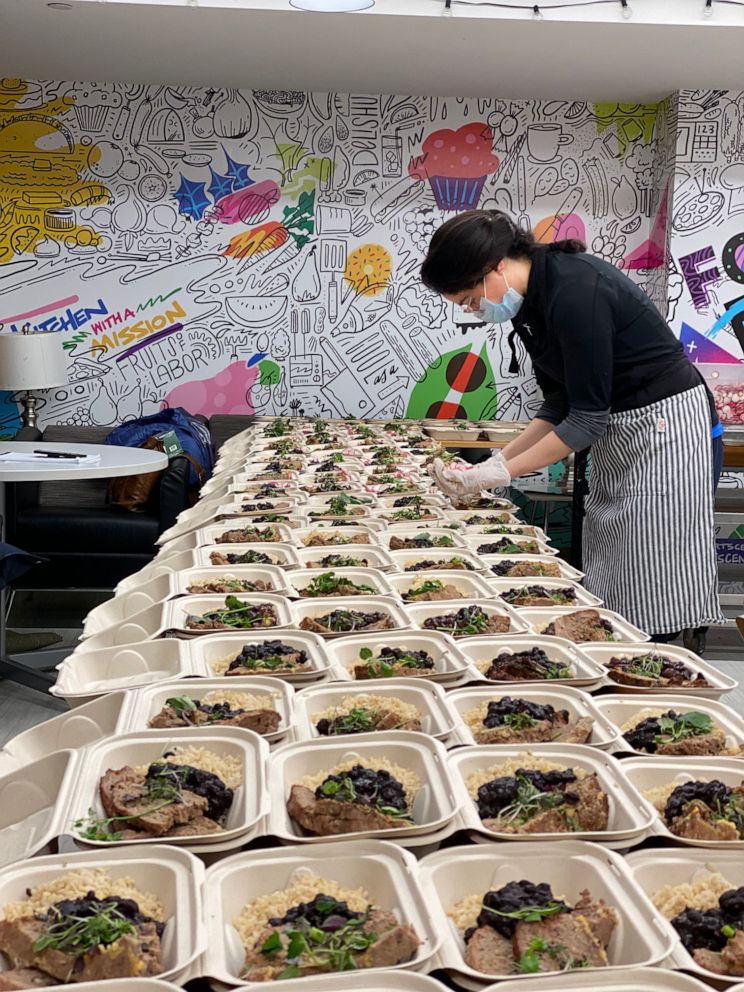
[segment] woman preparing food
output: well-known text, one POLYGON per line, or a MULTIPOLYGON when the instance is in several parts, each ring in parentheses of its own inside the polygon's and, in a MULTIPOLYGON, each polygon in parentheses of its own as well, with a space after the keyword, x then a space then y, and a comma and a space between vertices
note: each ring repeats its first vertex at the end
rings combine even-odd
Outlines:
POLYGON ((720 476, 723 451, 722 432, 710 392, 658 310, 642 290, 611 264, 586 254, 580 241, 563 241, 541 246, 500 211, 474 209, 448 220, 434 234, 420 273, 425 286, 490 323, 513 322, 509 342, 514 355, 514 335, 519 337, 530 357, 545 400, 536 415, 517 439, 479 465, 459 469, 434 461, 431 472, 440 487, 455 498, 511 484, 512 479, 544 468, 575 452, 592 446, 591 476, 583 538, 587 588, 611 608, 660 640, 672 640, 680 631, 725 622, 719 608, 712 494, 720 476))

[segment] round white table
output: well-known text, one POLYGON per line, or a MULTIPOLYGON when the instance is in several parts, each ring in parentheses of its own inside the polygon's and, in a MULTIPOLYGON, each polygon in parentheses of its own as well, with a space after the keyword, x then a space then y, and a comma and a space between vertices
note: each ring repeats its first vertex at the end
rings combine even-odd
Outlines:
MULTIPOLYGON (((30 453, 36 451, 62 452, 98 456, 100 460, 91 463, 77 462, 63 458, 47 458, 36 461, 21 460, 17 461, 0 460, 0 541, 6 541, 5 485, 9 483, 120 477, 161 470, 167 467, 168 458, 165 453, 136 448, 109 445, 20 441, 0 441, 0 453, 30 453)), ((4 584, 0 590, 0 676, 45 692, 55 679, 41 670, 41 666, 53 667, 55 651, 26 653, 26 663, 5 656, 6 608, 6 590, 4 584)))

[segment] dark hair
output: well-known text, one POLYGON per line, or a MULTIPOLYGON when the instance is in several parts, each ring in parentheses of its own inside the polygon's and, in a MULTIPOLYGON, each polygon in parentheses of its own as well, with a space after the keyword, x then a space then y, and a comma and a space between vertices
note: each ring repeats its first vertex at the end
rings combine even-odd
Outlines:
MULTIPOLYGON (((453 294, 473 287, 498 265, 503 258, 530 258, 540 247, 531 232, 522 232, 506 213, 498 210, 470 210, 459 214, 443 223, 433 235, 420 274, 423 283, 434 292, 453 294)), ((555 242, 545 246, 547 250, 574 253, 586 251, 586 246, 579 240, 572 239, 555 242)))

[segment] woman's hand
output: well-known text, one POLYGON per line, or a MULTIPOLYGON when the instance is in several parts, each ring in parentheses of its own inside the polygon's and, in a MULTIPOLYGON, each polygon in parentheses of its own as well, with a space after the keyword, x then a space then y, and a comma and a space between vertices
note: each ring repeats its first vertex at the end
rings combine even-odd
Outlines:
POLYGON ((460 467, 445 466, 441 459, 434 459, 428 471, 440 489, 453 498, 461 499, 471 494, 494 488, 510 486, 512 478, 500 450, 486 460, 474 466, 460 467))

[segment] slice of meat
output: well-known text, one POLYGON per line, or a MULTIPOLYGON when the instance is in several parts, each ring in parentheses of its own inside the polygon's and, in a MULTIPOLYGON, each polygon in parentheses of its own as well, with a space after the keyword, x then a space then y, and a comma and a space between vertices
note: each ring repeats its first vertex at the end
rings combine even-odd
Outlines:
POLYGON ((476 929, 466 944, 464 955, 464 960, 471 968, 484 974, 494 976, 509 975, 514 973, 516 964, 512 944, 508 938, 503 936, 489 926, 484 926, 476 929))
POLYGON ((187 711, 186 718, 168 704, 148 722, 150 728, 167 728, 233 726, 243 727, 260 734, 274 733, 281 721, 281 715, 271 708, 236 711, 234 716, 219 717, 199 709, 187 711))
MULTIPOLYGON (((100 780, 99 791, 104 809, 109 817, 128 817, 123 823, 129 828, 138 828, 154 836, 163 836, 175 825, 186 823, 205 812, 208 807, 208 800, 185 789, 181 791, 181 801, 162 805, 162 800, 154 800, 149 793, 145 777, 126 766, 117 770, 108 770, 100 780)), ((116 830, 116 821, 111 825, 116 830)))
POLYGON ((738 929, 733 937, 729 939, 721 954, 722 962, 728 974, 732 976, 740 976, 744 975, 744 930, 738 929))
POLYGON ((579 795, 579 801, 573 809, 572 813, 582 830, 589 831, 603 831, 608 828, 609 820, 609 803, 607 794, 602 790, 598 776, 594 773, 579 779, 566 790, 579 795))
POLYGON ((211 834, 221 832, 223 828, 215 821, 205 816, 199 816, 190 820, 188 823, 177 825, 171 828, 165 836, 168 837, 191 836, 211 834))
POLYGON ((219 552, 211 552, 210 555, 210 561, 212 565, 229 565, 229 560, 227 556, 219 552))
POLYGON ((722 953, 705 948, 698 948, 693 951, 693 958, 697 964, 709 971, 723 975, 728 974, 727 966, 723 963, 722 953))
POLYGON ((553 635, 563 637, 577 643, 601 641, 607 641, 611 632, 607 628, 606 623, 596 609, 587 609, 573 612, 564 616, 560 616, 547 627, 553 635))
POLYGON ((587 922, 592 932, 602 946, 606 948, 619 921, 617 911, 612 907, 607 906, 602 899, 594 900, 588 890, 582 890, 580 899, 575 905, 573 910, 574 914, 580 914, 587 922))
POLYGON ((539 937, 544 943, 544 950, 537 951, 540 971, 551 972, 580 967, 605 967, 609 964, 606 952, 592 931, 586 918, 576 913, 562 913, 541 921, 532 923, 521 921, 517 924, 513 938, 514 955, 518 962, 534 946, 533 942, 539 937))
POLYGON ((660 755, 712 755, 721 753, 726 747, 725 733, 716 727, 712 732, 696 736, 691 736, 671 743, 659 744, 656 751, 660 755))
MULTIPOLYGON (((399 665, 391 664, 391 674, 384 677, 400 677, 413 678, 428 677, 435 673, 434 669, 424 668, 412 668, 399 665)), ((355 680, 368 680, 379 677, 372 674, 369 665, 367 662, 354 665, 353 670, 353 676, 355 680)))
POLYGON ((365 933, 378 933, 378 939, 365 951, 356 957, 359 968, 387 968, 409 961, 414 957, 421 942, 412 926, 406 924, 400 925, 393 913, 375 908, 364 927, 365 933))
POLYGON ((711 810, 702 800, 693 800, 684 807, 684 815, 676 817, 669 825, 670 832, 680 837, 691 839, 718 841, 735 841, 740 839, 739 830, 734 822, 722 819, 713 820, 711 810))
POLYGON ((0 992, 12 992, 57 984, 56 980, 48 974, 38 969, 21 967, 0 972, 0 992))
POLYGON ((560 565, 552 562, 548 563, 517 562, 510 568, 506 574, 510 577, 530 577, 534 576, 555 577, 561 577, 560 565))
POLYGON ((420 720, 416 719, 401 722, 399 715, 392 711, 381 709, 377 714, 375 730, 391 730, 393 729, 411 731, 421 731, 422 727, 420 720))
POLYGON ((155 976, 163 971, 160 961, 160 942, 154 921, 138 924, 135 931, 108 945, 101 945, 89 952, 78 956, 51 947, 39 952, 34 952, 34 944, 46 931, 46 922, 31 916, 11 921, 0 921, 0 950, 10 958, 15 967, 38 968, 64 983, 104 980, 119 978, 155 976))
POLYGON ((408 591, 403 593, 402 599, 407 602, 445 601, 464 598, 463 594, 454 586, 450 584, 445 584, 441 589, 429 591, 419 594, 415 594, 415 586, 408 591))
POLYGON ((475 733, 475 738, 478 743, 495 744, 548 742, 553 740, 556 734, 555 724, 549 720, 538 720, 532 726, 516 729, 508 725, 502 725, 490 728, 479 728, 475 733))
POLYGON ((544 811, 533 817, 525 823, 511 829, 507 827, 506 832, 512 832, 516 834, 551 833, 566 833, 571 831, 563 812, 564 807, 544 811))
MULTIPOLYGON (((380 619, 357 627, 355 631, 373 631, 390 629, 394 627, 394 623, 392 619, 388 614, 380 619)), ((322 634, 335 633, 339 631, 333 631, 319 623, 315 619, 305 616, 298 626, 302 629, 322 634)), ((347 632, 352 633, 352 631, 347 632)))
POLYGON ((326 836, 372 830, 380 830, 395 829, 410 826, 410 822, 394 818, 378 812, 372 808, 358 803, 346 802, 333 799, 317 799, 311 789, 296 784, 292 786, 287 804, 287 809, 292 819, 310 833, 317 836, 326 836))
POLYGON ((555 738, 556 741, 577 744, 586 743, 591 737, 594 725, 592 717, 581 717, 577 721, 569 723, 566 727, 559 732, 555 738))

